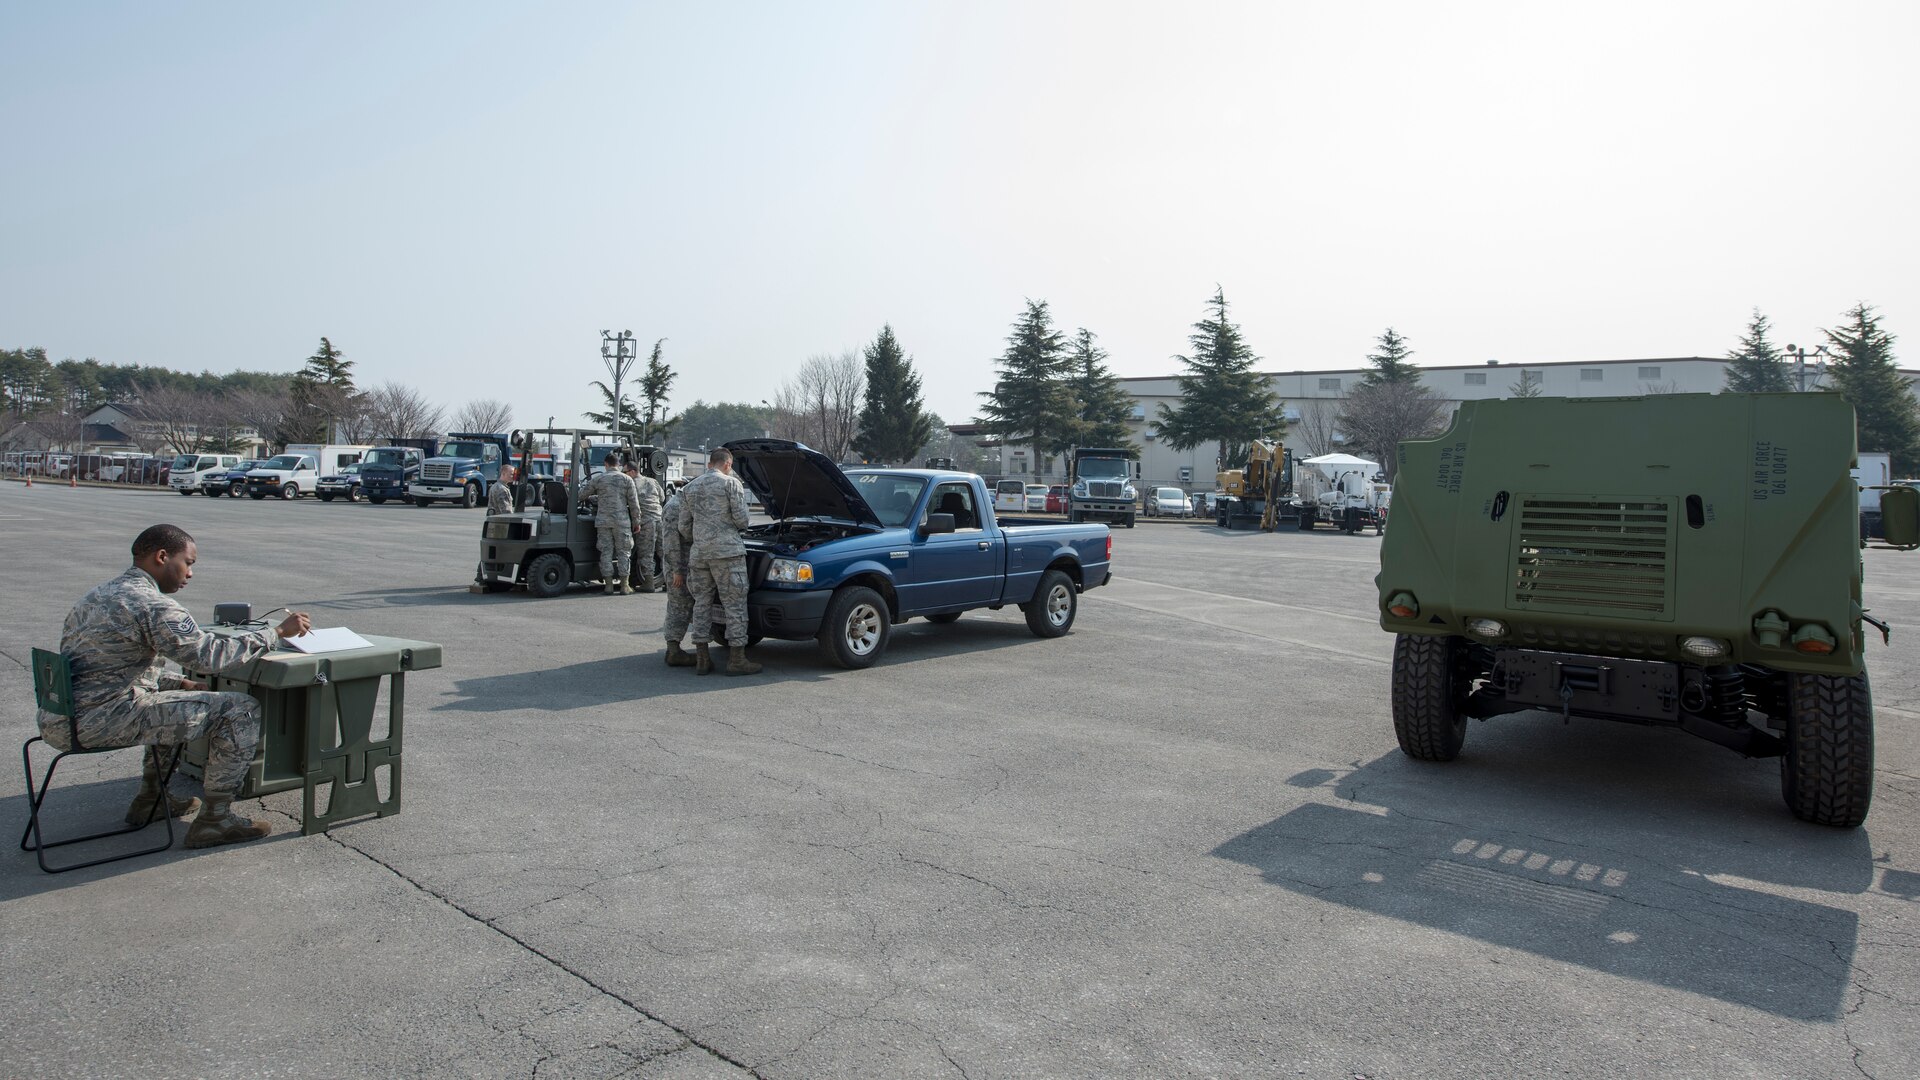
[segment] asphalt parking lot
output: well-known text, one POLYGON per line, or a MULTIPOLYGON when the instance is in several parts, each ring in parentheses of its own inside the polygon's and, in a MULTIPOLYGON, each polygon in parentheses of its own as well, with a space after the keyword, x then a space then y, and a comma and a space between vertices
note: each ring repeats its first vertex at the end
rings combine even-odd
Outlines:
MULTIPOLYGON (((182 601, 205 620, 220 599, 305 608, 322 624, 444 643, 445 667, 409 679, 405 812, 300 837, 296 792, 263 800, 277 835, 252 845, 166 854, 49 878, 12 845, 0 860, 0 1075, 860 1076, 1069 1077, 1915 1076, 1920 1063, 1920 553, 1868 552, 1867 604, 1895 626, 1894 646, 1871 651, 1879 735, 1877 803, 1864 829, 1842 832, 1797 823, 1780 803, 1777 767, 1675 733, 1528 714, 1474 725, 1460 761, 1421 765, 1396 750, 1388 713, 1389 640, 1371 618, 1379 540, 1369 535, 1224 533, 1199 523, 1116 531, 1116 584, 1085 595, 1072 635, 1035 640, 1014 610, 897 627, 889 656, 866 672, 830 668, 809 644, 763 643, 760 677, 701 677, 660 664, 663 597, 470 595, 480 511, 194 498, 1 483, 0 725, 18 745, 34 728, 27 650, 56 644, 65 612, 82 591, 124 569, 132 535, 162 519, 195 533, 202 557, 182 601)), ((131 795, 139 756, 128 751, 62 766, 62 813, 111 822, 131 795)), ((26 820, 18 768, 0 772, 0 820, 26 820)))

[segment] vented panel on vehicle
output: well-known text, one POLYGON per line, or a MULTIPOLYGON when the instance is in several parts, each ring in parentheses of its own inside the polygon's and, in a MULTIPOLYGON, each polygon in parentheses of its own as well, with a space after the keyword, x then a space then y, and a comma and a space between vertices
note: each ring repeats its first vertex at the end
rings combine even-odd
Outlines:
POLYGON ((1513 531, 1511 609, 1651 620, 1672 619, 1675 549, 1675 501, 1670 498, 1521 495, 1513 531))
POLYGON ((1089 481, 1088 486, 1089 497, 1106 498, 1118 498, 1122 496, 1124 483, 1115 481, 1089 481))
POLYGON ((421 475, 423 480, 435 480, 446 481, 451 479, 452 469, 451 463, 424 465, 421 475))

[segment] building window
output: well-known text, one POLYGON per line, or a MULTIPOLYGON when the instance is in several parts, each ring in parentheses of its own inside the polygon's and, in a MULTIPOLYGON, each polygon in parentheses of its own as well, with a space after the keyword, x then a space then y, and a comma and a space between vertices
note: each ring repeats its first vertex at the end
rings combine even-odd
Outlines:
POLYGON ((1603 381, 1604 373, 1604 369, 1596 368, 1581 368, 1580 380, 1583 382, 1598 382, 1603 381))
POLYGON ((1638 378, 1645 380, 1657 380, 1661 378, 1661 368, 1657 366, 1640 366, 1638 369, 1638 378))
POLYGON ((1323 391, 1337 391, 1341 389, 1341 379, 1337 377, 1331 378, 1319 378, 1319 389, 1323 391))
POLYGON ((1487 377, 1485 372, 1467 372, 1465 375, 1465 383, 1468 385, 1487 385, 1487 377))

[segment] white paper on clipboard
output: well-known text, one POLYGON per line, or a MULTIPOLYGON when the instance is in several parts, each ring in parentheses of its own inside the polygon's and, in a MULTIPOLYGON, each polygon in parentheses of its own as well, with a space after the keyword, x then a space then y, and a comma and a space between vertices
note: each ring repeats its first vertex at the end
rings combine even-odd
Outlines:
POLYGON ((282 644, 291 649, 308 654, 331 652, 373 647, 369 641, 346 627, 312 628, 307 634, 282 639, 282 644))

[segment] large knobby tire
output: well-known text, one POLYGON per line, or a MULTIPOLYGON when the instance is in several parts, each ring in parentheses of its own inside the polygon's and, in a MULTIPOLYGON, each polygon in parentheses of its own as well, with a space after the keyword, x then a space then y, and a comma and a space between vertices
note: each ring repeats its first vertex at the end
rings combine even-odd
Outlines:
POLYGON ((284 501, 292 501, 298 498, 299 492, 298 486, 292 483, 287 483, 282 486, 279 492, 280 498, 284 501))
POLYGON ((890 638, 891 626, 889 610, 884 598, 875 590, 862 586, 846 586, 837 591, 830 602, 817 639, 824 655, 838 666, 848 669, 866 668, 875 663, 884 651, 890 638))
POLYGON ((928 615, 925 617, 928 622, 938 624, 950 624, 956 622, 960 619, 962 613, 958 612, 948 612, 928 615))
POLYGON ((1459 710, 1455 684, 1457 640, 1448 637, 1402 634, 1397 636, 1392 666, 1392 712, 1395 731, 1401 750, 1410 757, 1428 761, 1451 761, 1458 755, 1464 740, 1467 719, 1459 710))
POLYGON ((1022 607, 1030 631, 1040 638, 1054 638, 1063 636, 1070 631, 1077 614, 1077 593, 1072 580, 1065 572, 1051 569, 1042 576, 1033 599, 1022 607))
POLYGON ((1874 731, 1869 682, 1864 673, 1850 677, 1798 673, 1790 674, 1785 738, 1787 746, 1782 759, 1782 791, 1785 802, 1796 817, 1811 823, 1846 828, 1859 827, 1867 817, 1873 794, 1874 731))
POLYGON ((560 595, 566 590, 572 579, 572 571, 565 557, 557 553, 550 552, 536 557, 529 563, 526 574, 527 590, 536 597, 549 598, 560 595))
POLYGON ((472 483, 464 484, 461 500, 462 507, 466 509, 472 509, 480 505, 481 498, 479 485, 472 483))

